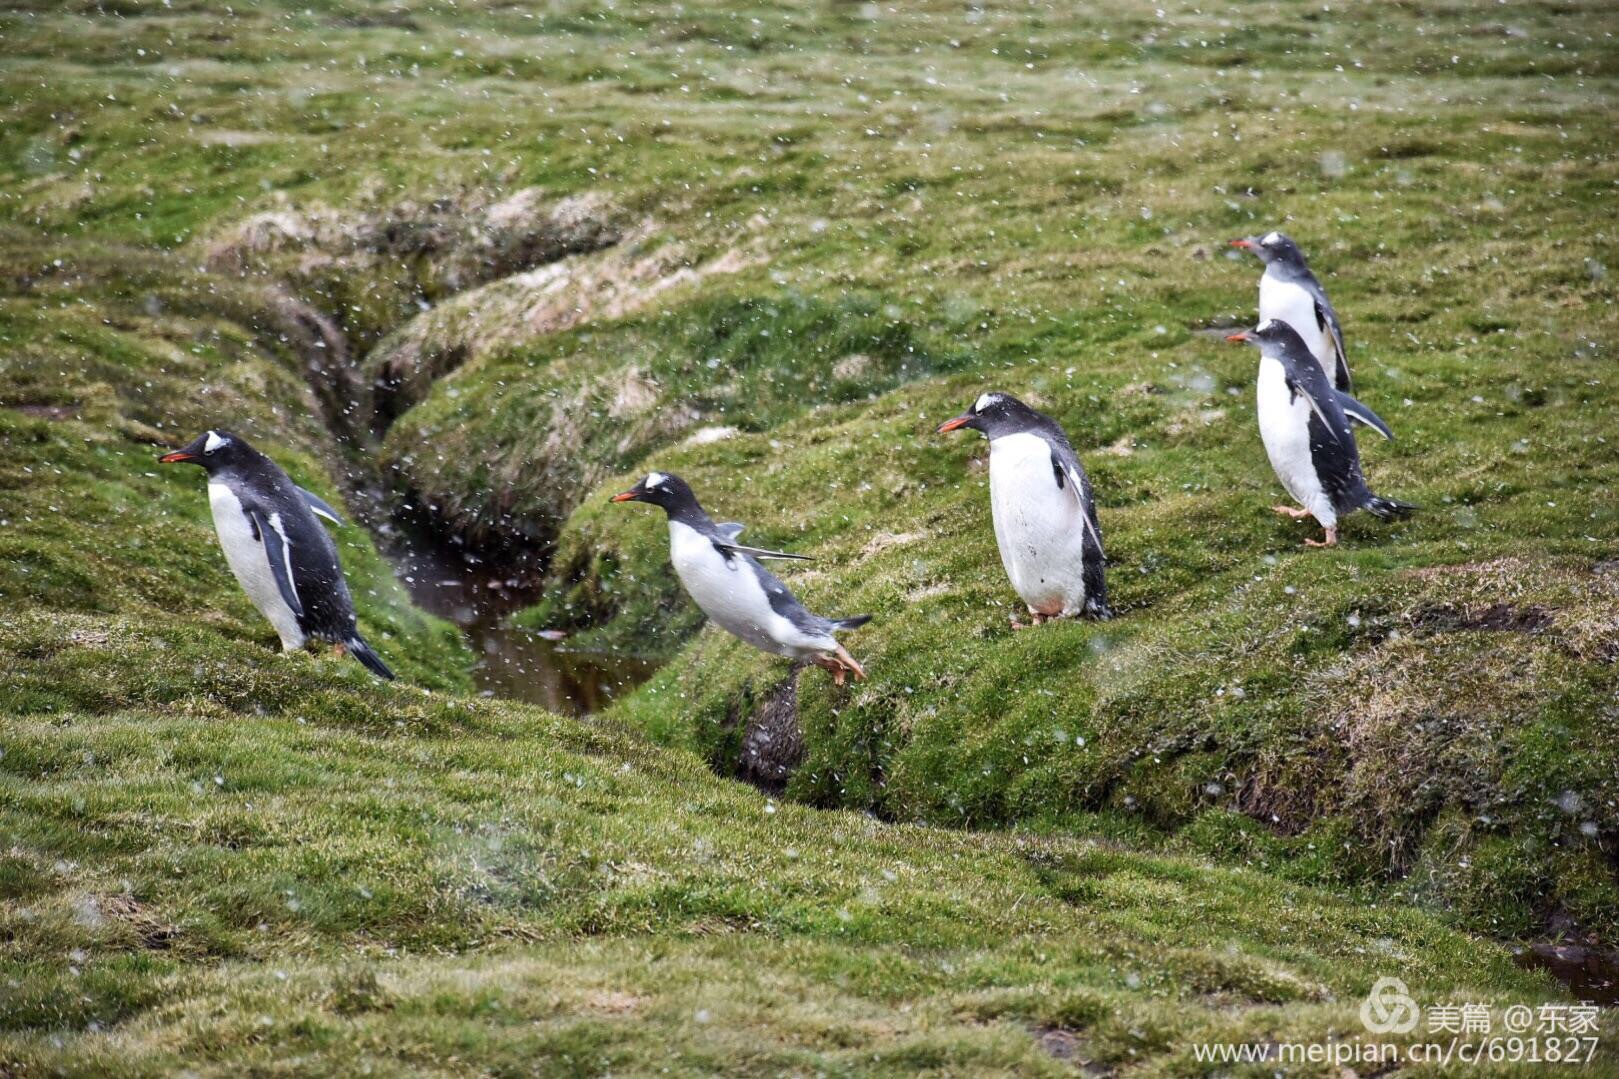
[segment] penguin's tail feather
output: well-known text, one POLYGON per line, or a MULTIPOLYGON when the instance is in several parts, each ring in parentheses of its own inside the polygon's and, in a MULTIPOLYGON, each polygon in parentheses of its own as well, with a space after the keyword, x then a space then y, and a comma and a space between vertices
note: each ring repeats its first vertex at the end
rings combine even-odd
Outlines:
POLYGON ((1382 520, 1399 520, 1411 516, 1419 507, 1410 503, 1375 495, 1371 495, 1363 505, 1366 510, 1382 520))
POLYGON ((862 626, 871 621, 873 616, 868 614, 832 620, 831 624, 834 631, 852 630, 862 626))
POLYGON ((396 676, 360 635, 357 631, 346 639, 344 643, 349 653, 374 674, 385 680, 394 680, 396 676))

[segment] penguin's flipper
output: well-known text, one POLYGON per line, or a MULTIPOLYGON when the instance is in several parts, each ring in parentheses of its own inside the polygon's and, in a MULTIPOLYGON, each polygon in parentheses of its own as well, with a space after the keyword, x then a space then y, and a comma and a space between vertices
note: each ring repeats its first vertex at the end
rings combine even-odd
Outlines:
POLYGON ((1054 446, 1051 453, 1051 461, 1055 480, 1059 488, 1067 490, 1076 501, 1081 515, 1081 529, 1089 535, 1089 542, 1094 542, 1100 566, 1101 538, 1095 514, 1094 501, 1078 462, 1077 455, 1073 454, 1071 448, 1063 454, 1054 446))
POLYGON ((775 551, 747 546, 720 540, 713 540, 714 546, 724 555, 728 558, 734 554, 740 554, 762 559, 797 560, 812 561, 812 556, 775 551))
MULTIPOLYGON (((1303 396, 1334 442, 1342 443, 1344 439, 1339 433, 1339 425, 1335 424, 1322 402, 1305 382, 1289 373, 1287 384, 1291 392, 1296 396, 1303 396)), ((1321 388, 1331 392, 1336 392, 1323 385, 1321 388)), ((1345 431, 1347 435, 1347 424, 1344 424, 1345 431)))
POLYGON ((723 522, 715 525, 715 530, 721 538, 713 541, 716 548, 728 558, 733 554, 739 553, 762 559, 813 560, 810 556, 775 551, 738 544, 734 542, 744 529, 744 524, 737 522, 723 522))
POLYGON ((1345 392, 1337 392, 1338 402, 1349 420, 1372 428, 1386 439, 1392 441, 1394 437, 1390 428, 1375 412, 1345 392))
POLYGON ((1324 289, 1312 273, 1306 273, 1304 282, 1306 289, 1312 294, 1318 327, 1331 341, 1335 357, 1335 368, 1332 381, 1335 389, 1347 393, 1353 391, 1341 326, 1335 311, 1327 297, 1324 289))
POLYGON ((272 576, 283 599, 295 615, 302 616, 304 612, 293 578, 290 547, 279 513, 253 509, 248 511, 251 520, 262 542, 272 576))
POLYGON ((340 527, 344 527, 345 523, 333 508, 318 496, 304 488, 299 487, 298 491, 313 513, 340 527))

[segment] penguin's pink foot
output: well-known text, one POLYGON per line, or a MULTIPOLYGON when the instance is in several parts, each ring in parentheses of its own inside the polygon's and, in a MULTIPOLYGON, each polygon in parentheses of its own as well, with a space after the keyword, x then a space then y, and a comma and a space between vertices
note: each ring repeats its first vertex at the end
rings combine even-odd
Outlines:
POLYGON ((840 643, 837 648, 837 657, 847 670, 855 676, 856 680, 865 680, 867 676, 863 668, 847 651, 840 643))
POLYGON ((1278 504, 1272 507, 1272 511, 1278 514, 1287 516, 1291 518, 1297 519, 1306 517, 1310 515, 1310 511, 1305 509, 1278 504))
POLYGON ((1306 538, 1304 542, 1306 546, 1314 548, 1321 548, 1335 546, 1337 543, 1337 531, 1335 527, 1329 527, 1325 529, 1325 539, 1321 541, 1306 538))
POLYGON ((857 680, 864 680, 866 675, 863 669, 840 644, 834 654, 824 654, 814 658, 815 663, 832 674, 835 686, 842 687, 848 674, 853 674, 857 680))
POLYGON ((343 642, 339 642, 333 645, 333 650, 336 656, 341 659, 346 657, 348 652, 347 646, 343 642))

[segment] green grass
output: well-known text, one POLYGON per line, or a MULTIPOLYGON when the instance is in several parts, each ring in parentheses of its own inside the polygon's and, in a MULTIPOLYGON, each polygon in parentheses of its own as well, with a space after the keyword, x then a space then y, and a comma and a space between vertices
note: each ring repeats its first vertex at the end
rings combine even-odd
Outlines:
POLYGON ((1560 927, 1606 942, 1619 932, 1613 434, 1615 102, 1619 61, 1602 4, 1169 4, 1139 9, 908 5, 252 4, 225 19, 199 1, 0 5, 0 1071, 523 1072, 1060 1072, 1075 1058, 1129 1074, 1188 1074, 1196 1040, 1305 1041, 1359 1030, 1358 999, 1379 975, 1399 973, 1422 1001, 1550 999, 1498 943, 1560 927), (1358 395, 1392 422, 1400 441, 1363 447, 1373 488, 1424 507, 1409 523, 1350 520, 1337 551, 1304 551, 1305 527, 1267 512, 1279 495, 1254 430, 1251 354, 1198 331, 1251 318, 1256 270, 1223 241, 1280 224, 1306 247, 1346 322, 1358 395), (671 579, 661 515, 604 497, 654 466, 686 475, 715 515, 818 559, 787 577, 814 609, 877 616, 848 641, 872 679, 840 693, 812 669, 790 695, 805 752, 777 801, 732 780, 751 723, 788 668, 706 628, 671 579), (218 556, 200 475, 154 464, 161 448, 224 425, 253 440, 357 522, 336 534, 367 635, 403 679, 389 688, 335 656, 283 656, 218 556), (608 714, 579 722, 471 694, 465 644, 408 603, 367 530, 400 508, 546 584, 525 621, 671 662, 608 714), (1017 632, 990 530, 982 440, 931 431, 989 387, 1020 393, 1063 421, 1096 481, 1118 619, 1017 632))
POLYGON ((244 662, 243 647, 220 634, 176 644, 131 621, 110 641, 86 642, 91 622, 47 613, 6 623, 4 645, 27 672, 63 685, 121 672, 122 698, 80 703, 69 713, 10 704, 4 773, 7 1058, 25 1067, 148 1071, 199 1061, 238 1068, 311 1052, 331 1072, 358 1065, 433 1068, 464 1052, 497 1071, 537 1054, 556 1070, 776 1070, 788 1066, 1041 1068, 1032 1030, 1073 1030, 1088 1060, 1174 1069, 1196 1037, 1245 1037, 1276 1027, 1311 1037, 1348 1022, 1375 973, 1391 963, 1429 995, 1538 1000, 1546 991, 1499 952, 1410 909, 1381 909, 1242 871, 1131 853, 1081 838, 983 835, 893 824, 770 801, 752 789, 717 779, 692 756, 656 749, 615 723, 582 724, 514 706, 377 685, 334 663, 244 662), (117 649, 117 661, 88 669, 85 651, 117 649), (189 676, 191 695, 171 700, 165 686, 189 676))

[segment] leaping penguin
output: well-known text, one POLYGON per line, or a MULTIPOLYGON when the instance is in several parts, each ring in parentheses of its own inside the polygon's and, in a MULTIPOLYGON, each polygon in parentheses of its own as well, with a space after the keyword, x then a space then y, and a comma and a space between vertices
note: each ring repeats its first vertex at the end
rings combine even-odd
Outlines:
POLYGON ((1037 624, 1053 617, 1088 616, 1105 620, 1113 615, 1106 598, 1102 541, 1090 480, 1060 424, 1007 393, 983 393, 968 412, 944 422, 937 430, 941 433, 969 427, 983 432, 989 440, 991 508, 997 542, 1005 571, 1037 624))
POLYGON ((1278 231, 1271 231, 1263 236, 1233 240, 1230 245, 1254 253, 1265 265, 1259 287, 1259 321, 1280 320, 1292 326, 1303 339, 1309 351, 1317 360, 1335 389, 1347 393, 1353 391, 1340 321, 1321 284, 1309 268, 1303 253, 1293 239, 1278 231))
POLYGON ((254 605, 276 629, 285 651, 300 649, 311 637, 335 643, 384 680, 395 676, 359 634, 351 597, 344 579, 335 546, 317 519, 317 514, 341 526, 342 521, 325 501, 295 485, 280 467, 235 434, 210 430, 183 449, 160 456, 160 463, 192 462, 207 471, 209 497, 219 542, 230 568, 254 605))
POLYGON ((684 588, 706 615, 722 628, 759 649, 796 660, 808 659, 831 672, 836 685, 843 685, 847 673, 864 680, 865 672, 833 635, 837 632, 856 628, 870 621, 869 614, 833 620, 809 612, 782 582, 762 567, 760 559, 809 559, 805 556, 746 546, 736 542, 744 527, 737 523, 715 523, 703 509, 688 484, 676 475, 652 472, 631 489, 610 499, 614 502, 641 501, 664 508, 669 524, 671 562, 684 588))
POLYGON ((1410 516, 1416 506, 1373 494, 1365 483, 1355 438, 1348 422, 1351 417, 1392 439, 1388 426, 1371 410, 1346 393, 1334 389, 1297 331, 1284 321, 1272 319, 1252 330, 1229 335, 1227 341, 1256 344, 1262 352, 1257 383, 1257 412, 1262 439, 1271 464, 1285 489, 1303 508, 1276 505, 1274 511, 1295 518, 1312 516, 1325 528, 1325 541, 1304 540, 1309 547, 1336 545, 1338 517, 1363 508, 1386 521, 1410 516))

